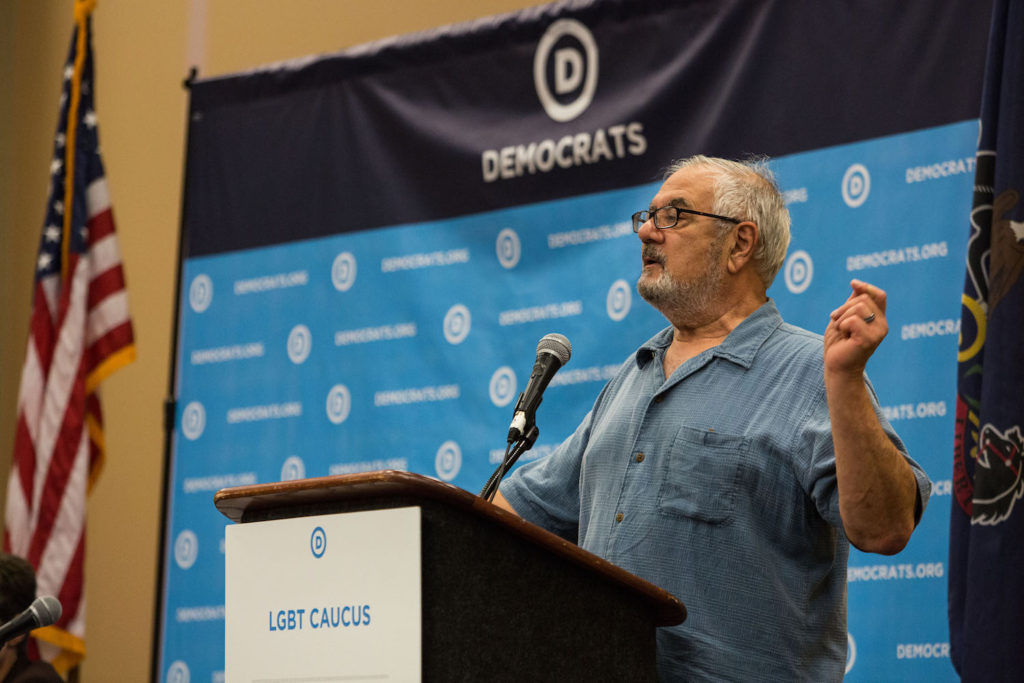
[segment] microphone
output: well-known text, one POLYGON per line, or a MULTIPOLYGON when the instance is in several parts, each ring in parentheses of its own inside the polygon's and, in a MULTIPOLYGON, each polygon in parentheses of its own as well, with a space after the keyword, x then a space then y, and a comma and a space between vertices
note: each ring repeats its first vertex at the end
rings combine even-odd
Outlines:
POLYGON ((52 625, 60 618, 62 611, 61 603, 54 597, 50 596, 43 596, 37 598, 27 609, 7 622, 0 626, 0 646, 15 638, 37 628, 52 625))
POLYGON ((535 413, 542 400, 542 395, 556 372, 571 358, 571 344, 565 336, 557 333, 551 333, 544 336, 539 342, 537 348, 537 356, 526 389, 519 396, 508 434, 508 444, 517 441, 535 425, 535 413))

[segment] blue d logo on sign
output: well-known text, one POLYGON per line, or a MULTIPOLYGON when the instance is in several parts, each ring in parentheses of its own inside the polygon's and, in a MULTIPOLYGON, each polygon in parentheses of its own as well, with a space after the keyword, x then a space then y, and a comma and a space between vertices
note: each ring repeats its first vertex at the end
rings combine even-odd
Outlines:
POLYGON ((319 558, 323 556, 325 552, 327 543, 326 535, 322 527, 317 526, 313 531, 310 542, 312 554, 317 558, 319 558))

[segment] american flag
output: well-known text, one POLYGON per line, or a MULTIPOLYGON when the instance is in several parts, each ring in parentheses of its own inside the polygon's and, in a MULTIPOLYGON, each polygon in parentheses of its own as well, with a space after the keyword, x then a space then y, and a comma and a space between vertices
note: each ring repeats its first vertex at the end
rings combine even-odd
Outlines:
POLYGON ((65 672, 84 657, 85 602, 83 576, 87 492, 99 472, 103 457, 103 430, 97 387, 106 376, 134 359, 135 350, 122 266, 99 149, 93 99, 94 85, 89 12, 93 3, 75 0, 76 23, 65 68, 44 226, 37 256, 30 329, 18 400, 18 415, 12 471, 8 481, 4 536, 4 550, 28 559, 37 570, 38 594, 57 596, 64 610, 56 625, 34 632, 41 655, 65 672))

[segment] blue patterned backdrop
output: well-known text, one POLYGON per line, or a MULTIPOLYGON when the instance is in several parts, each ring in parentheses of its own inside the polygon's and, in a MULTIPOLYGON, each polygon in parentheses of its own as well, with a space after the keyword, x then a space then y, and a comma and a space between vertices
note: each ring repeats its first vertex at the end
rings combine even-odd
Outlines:
MULTIPOLYGON (((856 277, 888 290, 890 334, 867 368, 888 417, 937 486, 910 547, 894 558, 853 553, 850 563, 849 680, 955 680, 949 661, 945 600, 956 353, 965 240, 977 135, 975 82, 982 68, 951 46, 908 77, 901 62, 867 63, 844 83, 812 57, 855 58, 854 42, 889 13, 862 2, 858 18, 835 35, 837 45, 808 45, 804 75, 782 60, 757 59, 758 49, 774 55, 787 35, 820 18, 769 3, 592 2, 556 5, 386 43, 321 60, 195 84, 193 90, 176 372, 176 420, 169 470, 159 669, 166 680, 223 679, 224 527, 228 522, 211 505, 215 490, 228 486, 389 468, 423 473, 478 493, 501 456, 515 398, 525 386, 540 336, 559 331, 573 342, 573 358, 556 376, 537 415, 540 438, 524 460, 542 457, 572 431, 618 364, 666 322, 634 293, 641 253, 628 216, 648 204, 670 159, 697 151, 728 155, 769 151, 793 216, 793 239, 785 267, 769 292, 788 321, 820 333, 856 277), (772 85, 810 92, 829 87, 811 100, 780 99, 789 123, 738 128, 721 108, 751 90, 756 103, 772 85), (587 73, 596 72, 595 94, 578 117, 560 122, 544 109, 533 61, 549 43, 548 87, 580 81, 564 102, 586 101, 587 73), (678 29, 708 40, 727 30, 749 38, 752 54, 731 64, 729 80, 704 63, 710 48, 671 42, 678 29), (870 95, 877 104, 908 90, 918 92, 913 105, 849 122, 848 114, 826 115, 870 95), (692 106, 683 83, 699 83, 706 72, 723 94, 692 106), (946 90, 924 87, 942 71, 946 90), (588 70, 556 72, 568 61, 588 70), (621 43, 639 47, 634 55, 615 50, 621 43), (514 94, 518 109, 500 106, 514 94)), ((957 39, 983 41, 988 9, 948 2, 942 11, 961 17, 957 39)), ((920 40, 937 30, 919 14, 939 11, 933 3, 912 3, 904 9, 920 40)))

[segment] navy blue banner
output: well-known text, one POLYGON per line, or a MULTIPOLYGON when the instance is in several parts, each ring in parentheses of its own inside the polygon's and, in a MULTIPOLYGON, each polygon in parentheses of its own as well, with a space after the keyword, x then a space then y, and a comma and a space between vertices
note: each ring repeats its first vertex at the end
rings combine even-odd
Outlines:
POLYGON ((223 679, 224 520, 210 502, 222 487, 379 469, 414 470, 477 493, 500 460, 516 395, 525 387, 539 338, 554 331, 573 343, 573 358, 554 378, 536 417, 541 436, 522 461, 544 456, 574 429, 608 379, 637 346, 668 323, 634 293, 642 260, 629 215, 648 206, 671 159, 690 153, 770 153, 793 218, 793 239, 785 266, 769 292, 787 321, 821 333, 855 277, 887 289, 890 335, 867 367, 888 418, 937 486, 909 548, 894 558, 852 552, 849 575, 848 680, 954 680, 944 613, 951 494, 948 454, 955 412, 955 359, 964 250, 962 217, 969 212, 988 6, 973 2, 850 3, 605 1, 563 3, 193 85, 173 438, 169 479, 158 672, 166 681, 223 679))
POLYGON ((951 123, 977 117, 989 2, 983 0, 831 3, 779 0, 607 0, 603 2, 566 2, 354 49, 313 62, 309 60, 193 83, 185 228, 187 255, 195 256, 390 225, 438 219, 652 182, 672 159, 698 152, 731 157, 754 153, 775 156, 951 123))

